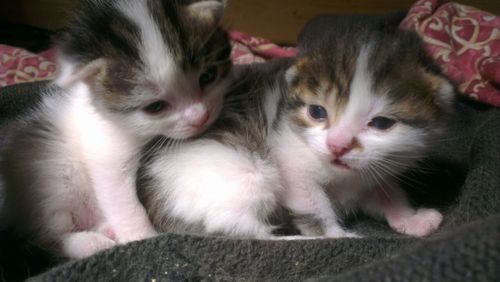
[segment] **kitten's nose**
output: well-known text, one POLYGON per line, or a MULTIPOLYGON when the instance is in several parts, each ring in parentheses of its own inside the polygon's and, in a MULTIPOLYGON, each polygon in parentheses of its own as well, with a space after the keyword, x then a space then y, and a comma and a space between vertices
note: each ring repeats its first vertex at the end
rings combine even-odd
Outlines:
POLYGON ((195 127, 200 127, 206 124, 206 123, 209 119, 210 115, 208 110, 204 105, 200 104, 195 104, 188 109, 185 114, 188 124, 195 127))
POLYGON ((209 119, 209 115, 208 111, 204 111, 204 112, 190 120, 189 123, 191 125, 196 127, 200 127, 206 124, 206 123, 209 119))
POLYGON ((328 144, 328 148, 335 158, 338 158, 343 156, 349 152, 354 148, 354 144, 355 144, 354 140, 347 144, 348 145, 342 144, 334 144, 330 143, 328 144))

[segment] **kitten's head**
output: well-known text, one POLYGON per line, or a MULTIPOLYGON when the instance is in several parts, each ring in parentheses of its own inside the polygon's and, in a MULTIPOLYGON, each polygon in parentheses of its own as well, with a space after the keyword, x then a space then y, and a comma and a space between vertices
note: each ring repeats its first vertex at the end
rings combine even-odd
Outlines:
POLYGON ((59 38, 60 61, 62 68, 57 83, 64 87, 85 84, 93 95, 93 102, 97 109, 126 130, 132 135, 145 139, 161 134, 174 139, 188 138, 202 133, 218 116, 227 84, 227 77, 231 66, 230 55, 231 49, 227 34, 219 27, 224 8, 224 1, 207 0, 203 1, 171 0, 116 0, 112 1, 84 0, 79 7, 72 22, 59 38))
POLYGON ((421 157, 443 130, 454 101, 454 88, 427 57, 417 36, 408 32, 398 31, 393 33, 383 32, 376 32, 342 38, 335 38, 319 47, 303 53, 286 73, 286 79, 291 96, 286 102, 287 118, 301 137, 325 162, 329 162, 333 171, 341 175, 359 173, 370 178, 401 172, 421 157))

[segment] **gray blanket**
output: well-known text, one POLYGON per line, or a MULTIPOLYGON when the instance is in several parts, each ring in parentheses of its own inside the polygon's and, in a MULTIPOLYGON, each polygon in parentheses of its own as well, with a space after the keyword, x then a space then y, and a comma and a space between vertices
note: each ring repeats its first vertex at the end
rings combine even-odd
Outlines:
MULTIPOLYGON (((363 239, 339 239, 296 241, 272 241, 244 240, 171 234, 167 234, 148 240, 114 248, 84 260, 67 262, 58 261, 6 231, 0 231, 0 280, 19 280, 29 277, 34 281, 255 281, 301 281, 305 280, 352 281, 500 281, 500 111, 462 100, 452 129, 445 140, 436 140, 433 156, 421 164, 427 169, 410 172, 407 176, 407 189, 415 203, 438 207, 445 214, 443 226, 434 234, 424 239, 411 238, 392 232, 386 224, 360 215, 350 218, 347 222, 348 227, 364 235, 363 239)), ((35 105, 40 97, 37 93, 44 84, 27 84, 0 89, 0 124, 25 112, 35 105)))

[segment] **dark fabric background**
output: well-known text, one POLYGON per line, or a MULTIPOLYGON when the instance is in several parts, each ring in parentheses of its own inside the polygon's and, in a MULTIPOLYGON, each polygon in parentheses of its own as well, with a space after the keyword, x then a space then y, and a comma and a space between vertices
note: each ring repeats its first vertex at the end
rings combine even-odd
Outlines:
MULTIPOLYGON (((293 241, 266 241, 200 237, 174 234, 167 234, 148 240, 114 248, 84 260, 68 262, 58 262, 6 231, 0 232, 0 280, 18 280, 31 276, 33 281, 307 281, 500 281, 500 111, 468 102, 461 102, 452 128, 444 140, 436 140, 433 156, 422 164, 424 169, 408 173, 407 189, 415 203, 438 207, 444 214, 444 223, 436 233, 425 239, 412 238, 392 232, 385 223, 358 215, 348 220, 348 226, 366 236, 361 239, 340 239, 293 241)), ((0 89, 0 124, 33 107, 39 99, 38 93, 44 84, 28 84, 0 89)))

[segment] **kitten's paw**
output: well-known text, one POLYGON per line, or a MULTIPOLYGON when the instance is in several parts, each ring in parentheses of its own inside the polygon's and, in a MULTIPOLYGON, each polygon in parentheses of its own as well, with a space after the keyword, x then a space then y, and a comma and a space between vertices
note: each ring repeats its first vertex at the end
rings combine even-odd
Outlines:
POLYGON ((66 234, 62 240, 62 251, 64 256, 75 259, 80 259, 88 257, 100 251, 111 248, 117 244, 117 242, 99 233, 95 232, 77 232, 73 233, 66 234))
POLYGON ((442 214, 438 211, 434 209, 421 208, 416 211, 416 213, 399 219, 389 223, 392 228, 401 233, 417 237, 422 237, 428 235, 437 229, 441 223, 443 219, 442 214))
POLYGON ((299 240, 312 240, 321 239, 325 239, 325 237, 323 236, 314 236, 296 235, 290 235, 288 236, 276 236, 271 239, 276 240, 290 241, 299 240))
POLYGON ((136 228, 132 230, 128 229, 129 230, 121 230, 117 232, 117 239, 119 243, 125 244, 130 242, 143 240, 154 237, 158 235, 158 232, 151 226, 146 226, 142 228, 136 228))
POLYGON ((351 232, 344 230, 340 228, 330 228, 325 231, 324 236, 326 238, 361 238, 361 236, 353 232, 351 232))

